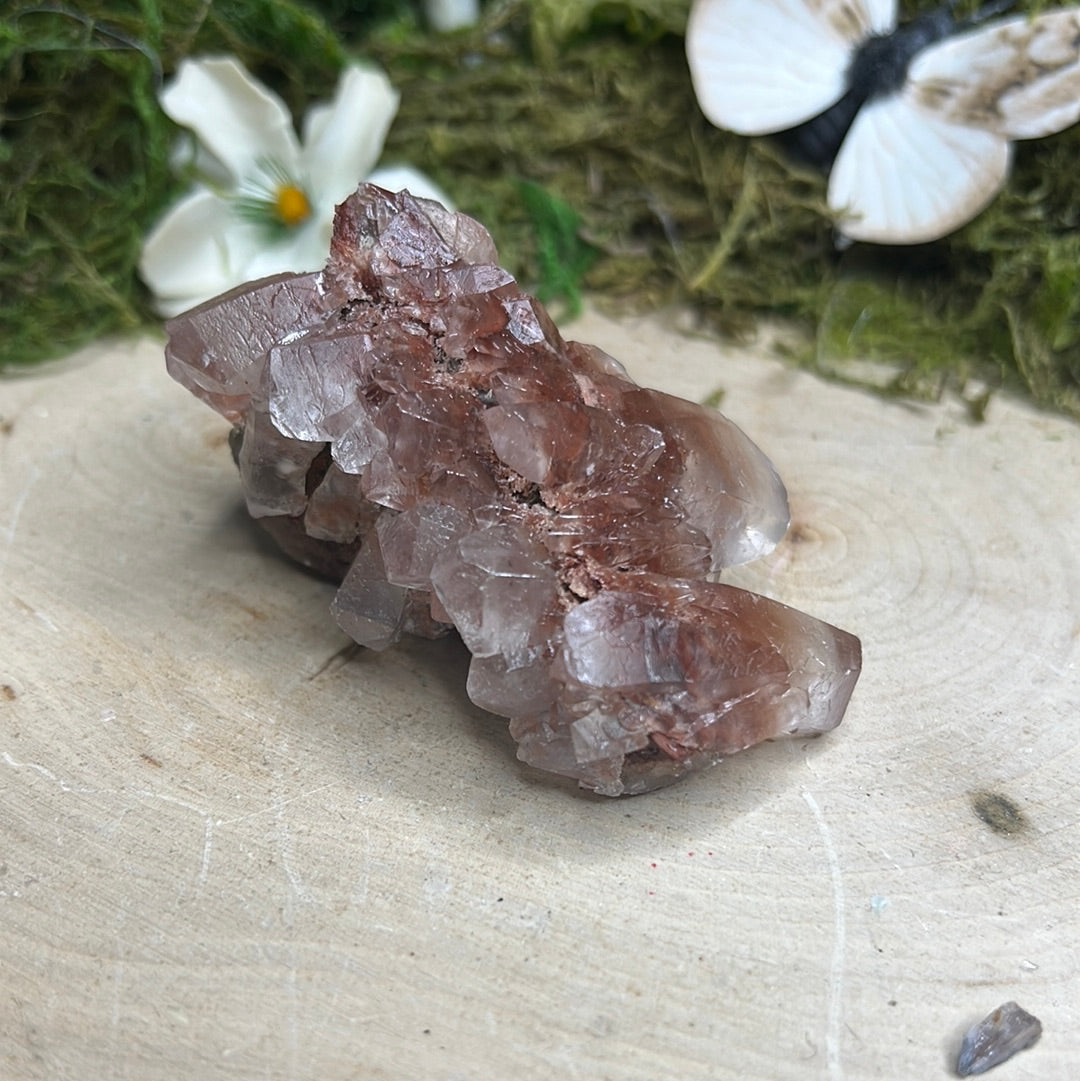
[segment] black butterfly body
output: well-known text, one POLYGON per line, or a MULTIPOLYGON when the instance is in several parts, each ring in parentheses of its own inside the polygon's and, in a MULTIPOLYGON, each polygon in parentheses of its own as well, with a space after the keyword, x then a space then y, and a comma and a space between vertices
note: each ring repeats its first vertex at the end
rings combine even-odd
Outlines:
POLYGON ((1049 135, 1080 120, 1080 8, 1054 10, 1033 18, 1017 16, 995 21, 1015 0, 994 0, 968 19, 956 20, 951 4, 897 26, 895 0, 696 0, 687 30, 687 55, 702 111, 715 125, 745 134, 780 134, 784 145, 803 160, 831 170, 828 197, 842 232, 849 238, 885 243, 918 243, 943 235, 973 217, 992 199, 1008 175, 1012 140, 1049 135))

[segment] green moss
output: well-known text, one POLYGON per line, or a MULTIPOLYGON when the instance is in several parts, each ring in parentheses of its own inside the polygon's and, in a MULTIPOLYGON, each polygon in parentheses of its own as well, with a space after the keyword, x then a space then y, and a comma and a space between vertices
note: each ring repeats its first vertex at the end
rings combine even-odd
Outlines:
MULTIPOLYGON (((888 362, 886 391, 927 396, 971 380, 1025 389, 1036 401, 1080 415, 1080 222, 1079 129, 1019 146, 1008 189, 975 222, 942 242, 906 251, 860 246, 837 252, 825 204, 824 177, 788 163, 768 139, 747 140, 710 127, 695 103, 680 39, 689 0, 491 0, 482 27, 444 37, 425 34, 415 7, 400 0, 82 0, 68 9, 28 3, 0 24, 0 177, 6 196, 0 215, 0 367, 31 363, 104 333, 149 324, 154 316, 134 270, 143 236, 182 186, 168 171, 168 150, 175 131, 156 106, 156 92, 184 55, 233 52, 297 111, 330 93, 345 59, 362 54, 383 63, 403 95, 386 154, 423 168, 492 229, 506 263, 527 285, 572 301, 579 284, 606 302, 646 309, 674 302, 693 304, 706 327, 739 335, 764 316, 792 320, 807 332, 797 359, 835 377, 883 388, 882 369, 855 362, 864 357, 888 362)), ((908 15, 935 4, 906 4, 908 15)))
POLYGON ((166 170, 167 125, 156 106, 157 20, 134 11, 126 29, 121 17, 100 28, 89 18, 41 9, 8 19, 0 33, 0 185, 6 194, 0 218, 0 248, 5 253, 0 268, 0 365, 30 363, 115 329, 136 327, 147 318, 133 270, 144 230, 130 217, 133 206, 155 212, 166 200, 170 181, 166 170), (130 22, 138 19, 141 37, 130 37, 130 22))
POLYGON ((596 259, 598 251, 581 237, 581 218, 571 206, 539 185, 529 181, 522 181, 519 186, 522 201, 530 217, 536 241, 540 277, 536 294, 545 305, 555 301, 564 301, 567 319, 579 315, 582 307, 581 278, 596 259))

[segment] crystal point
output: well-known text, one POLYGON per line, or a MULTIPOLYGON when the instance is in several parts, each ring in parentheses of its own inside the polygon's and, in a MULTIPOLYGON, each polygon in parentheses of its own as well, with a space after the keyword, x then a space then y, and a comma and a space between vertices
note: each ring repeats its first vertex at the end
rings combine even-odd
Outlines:
POLYGON ((373 649, 385 649, 406 633, 434 637, 455 628, 473 655, 466 688, 476 704, 508 717, 522 760, 609 795, 646 791, 770 738, 823 733, 839 723, 860 670, 859 642, 852 635, 768 599, 712 580, 723 568, 758 557, 779 542, 789 522, 786 492, 767 458, 736 425, 712 410, 635 384, 617 361, 595 347, 564 341, 545 310, 499 266, 492 241, 480 223, 430 202, 364 185, 338 208, 329 262, 323 273, 276 277, 242 287, 169 323, 169 373, 237 426, 234 449, 249 508, 290 556, 341 582, 331 610, 346 633, 373 649))
POLYGON ((1009 1001, 1000 1006, 965 1034, 957 1062, 957 1073, 962 1077, 983 1073, 1004 1062, 1020 1051, 1032 1046, 1042 1035, 1042 1026, 1039 1020, 1024 1010, 1015 1001, 1009 1001))

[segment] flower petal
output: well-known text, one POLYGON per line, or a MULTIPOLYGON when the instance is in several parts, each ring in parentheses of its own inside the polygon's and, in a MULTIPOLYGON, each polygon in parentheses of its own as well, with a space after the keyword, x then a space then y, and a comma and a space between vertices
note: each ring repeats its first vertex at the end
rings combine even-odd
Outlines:
POLYGON ((169 161, 172 172, 179 176, 195 175, 201 183, 212 188, 233 187, 233 181, 230 171, 212 154, 203 145, 189 129, 180 133, 170 148, 169 161))
POLYGON ((174 315, 247 279, 247 266, 260 248, 258 231, 236 217, 230 203, 201 186, 170 210, 145 239, 139 263, 139 273, 156 296, 158 311, 167 316, 174 315))
POLYGON ((291 231, 283 238, 261 245, 251 256, 245 266, 245 280, 252 280, 283 272, 302 273, 322 269, 328 258, 332 225, 328 218, 314 219, 291 231))
POLYGON ((161 106, 174 121, 194 130, 199 140, 229 171, 237 185, 251 175, 260 161, 271 158, 291 175, 298 172, 300 150, 290 115, 281 100, 252 78, 238 61, 229 56, 182 61, 175 78, 161 94, 161 106))
POLYGON ((320 203, 339 203, 364 180, 379 158, 384 140, 397 109, 399 98, 383 71, 351 65, 343 72, 333 100, 329 104, 316 106, 309 110, 304 125, 304 175, 310 179, 320 203))
POLYGON ((370 174, 367 179, 372 183, 390 191, 397 192, 407 189, 414 197, 436 200, 449 210, 454 210, 453 202, 435 183, 418 170, 406 165, 390 165, 381 167, 370 174))

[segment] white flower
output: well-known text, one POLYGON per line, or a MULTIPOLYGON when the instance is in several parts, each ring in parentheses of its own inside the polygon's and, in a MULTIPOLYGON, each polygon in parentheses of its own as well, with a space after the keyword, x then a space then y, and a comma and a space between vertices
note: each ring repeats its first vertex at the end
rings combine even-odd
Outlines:
POLYGON ((198 142, 195 159, 204 180, 165 215, 145 240, 138 270, 155 295, 162 315, 173 315, 237 285, 278 272, 305 272, 321 268, 328 254, 334 207, 366 179, 396 192, 406 187, 415 195, 448 203, 447 197, 419 172, 403 166, 372 171, 398 105, 398 96, 382 71, 356 66, 345 68, 332 101, 309 109, 300 141, 284 103, 248 74, 234 57, 183 60, 174 80, 161 93, 162 108, 174 121, 193 130, 198 142))

